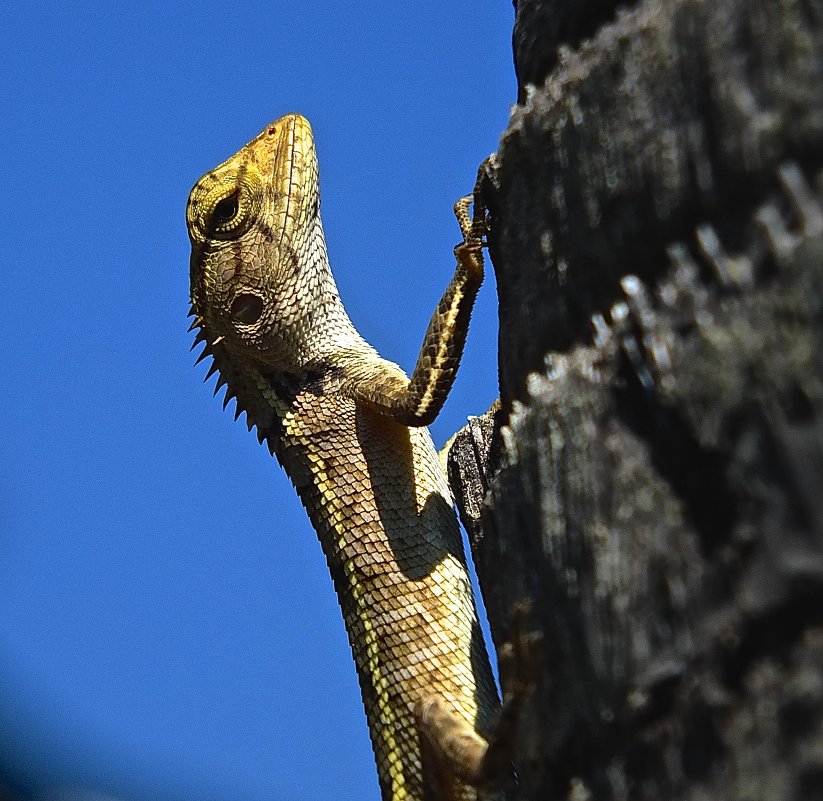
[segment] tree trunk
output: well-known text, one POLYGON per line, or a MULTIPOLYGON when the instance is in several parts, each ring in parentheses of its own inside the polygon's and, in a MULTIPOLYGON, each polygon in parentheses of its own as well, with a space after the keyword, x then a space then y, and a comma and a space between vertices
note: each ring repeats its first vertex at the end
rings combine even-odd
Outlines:
POLYGON ((823 799, 823 217, 818 172, 823 170, 823 4, 814 0, 650 0, 615 13, 613 3, 518 0, 514 40, 520 99, 501 142, 485 191, 491 217, 490 250, 499 289, 501 412, 475 421, 459 435, 450 456, 450 475, 466 523, 497 646, 519 640, 513 609, 528 601, 527 628, 543 635, 535 664, 502 660, 503 686, 528 673, 535 683, 522 712, 514 752, 522 799, 654 800, 681 799, 823 799))

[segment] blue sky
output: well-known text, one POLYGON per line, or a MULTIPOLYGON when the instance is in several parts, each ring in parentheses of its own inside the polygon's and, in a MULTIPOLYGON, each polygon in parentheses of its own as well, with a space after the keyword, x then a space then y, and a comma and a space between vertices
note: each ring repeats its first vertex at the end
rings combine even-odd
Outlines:
MULTIPOLYGON (((377 784, 355 673, 324 558, 291 486, 267 451, 212 397, 204 363, 194 368, 187 328, 189 250, 184 219, 185 200, 192 183, 284 112, 299 111, 311 119, 318 142, 325 227, 332 264, 346 307, 359 330, 386 356, 411 369, 431 312, 451 274, 458 229, 450 205, 472 187, 477 164, 496 147, 516 92, 510 49, 512 10, 509 0, 441 0, 415 3, 142 3, 8 4, 2 17, 0 79, 4 230, 2 252, 4 426, 0 450, 0 765, 25 780, 90 787, 127 799, 222 801, 378 799, 377 784)), ((438 444, 496 397, 496 319, 493 275, 488 273, 455 389, 432 431, 438 444)))

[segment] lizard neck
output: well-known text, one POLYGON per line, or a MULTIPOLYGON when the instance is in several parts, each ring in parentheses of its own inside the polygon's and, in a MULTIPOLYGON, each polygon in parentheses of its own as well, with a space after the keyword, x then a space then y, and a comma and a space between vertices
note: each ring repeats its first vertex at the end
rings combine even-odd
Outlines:
POLYGON ((290 322, 282 331, 282 347, 277 355, 284 372, 301 373, 335 363, 341 353, 364 352, 372 350, 356 330, 343 306, 329 263, 323 227, 319 212, 310 226, 303 230, 303 236, 290 245, 301 257, 293 261, 294 277, 288 282, 290 290, 274 301, 284 307, 279 317, 290 322))

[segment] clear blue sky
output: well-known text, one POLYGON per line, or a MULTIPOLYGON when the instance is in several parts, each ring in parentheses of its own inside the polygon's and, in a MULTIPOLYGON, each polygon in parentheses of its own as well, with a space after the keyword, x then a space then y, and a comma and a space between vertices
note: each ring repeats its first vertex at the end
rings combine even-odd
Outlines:
MULTIPOLYGON (((3 435, 0 439, 0 765, 24 778, 96 788, 122 798, 179 801, 319 801, 379 798, 355 673, 324 558, 291 486, 265 448, 212 397, 204 363, 194 368, 187 328, 189 247, 183 217, 192 183, 282 113, 299 110, 313 122, 319 150, 324 219, 332 264, 345 303, 357 327, 384 355, 411 369, 431 312, 451 274, 458 229, 450 205, 472 187, 477 164, 496 147, 516 92, 510 49, 512 10, 509 0, 430 0, 414 3, 164 3, 92 3, 6 4, 0 36, 0 124, 4 224, 2 242, 3 435)), ((433 430, 439 443, 496 397, 496 323, 493 275, 484 286, 456 388, 433 430)))

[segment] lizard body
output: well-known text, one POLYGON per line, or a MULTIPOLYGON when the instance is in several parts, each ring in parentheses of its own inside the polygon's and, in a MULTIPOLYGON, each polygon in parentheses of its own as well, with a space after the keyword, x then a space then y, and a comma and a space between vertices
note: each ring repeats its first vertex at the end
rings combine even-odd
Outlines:
POLYGON ((190 276, 193 324, 214 361, 209 375, 219 370, 218 387, 227 384, 226 404, 232 398, 287 471, 318 534, 337 592, 359 676, 384 801, 471 801, 484 796, 473 786, 499 704, 479 626, 451 495, 426 426, 436 416, 449 390, 461 356, 473 300, 482 280, 481 241, 473 231, 465 205, 458 214, 465 239, 456 249, 457 269, 433 316, 411 380, 396 365, 385 360, 356 332, 344 309, 329 267, 319 209, 318 169, 311 127, 300 115, 288 115, 271 124, 237 154, 201 178, 191 192, 186 215, 192 247, 190 276), (427 733, 428 717, 441 721, 427 733))

